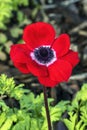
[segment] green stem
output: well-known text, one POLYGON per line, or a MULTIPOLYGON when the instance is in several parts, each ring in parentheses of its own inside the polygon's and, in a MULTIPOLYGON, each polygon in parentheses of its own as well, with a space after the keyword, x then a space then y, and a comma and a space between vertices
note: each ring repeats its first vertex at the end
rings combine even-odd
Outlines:
POLYGON ((48 102, 47 98, 46 87, 43 86, 44 99, 45 107, 46 111, 46 115, 48 124, 48 130, 52 130, 51 125, 50 114, 49 113, 48 102))

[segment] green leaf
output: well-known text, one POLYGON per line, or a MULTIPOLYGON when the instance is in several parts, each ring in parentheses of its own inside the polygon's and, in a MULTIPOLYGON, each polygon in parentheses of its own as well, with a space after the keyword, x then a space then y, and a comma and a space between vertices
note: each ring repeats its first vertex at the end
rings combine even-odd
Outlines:
POLYGON ((20 100, 20 105, 21 109, 25 109, 24 108, 27 110, 28 108, 28 110, 31 109, 32 109, 32 104, 34 100, 34 94, 32 93, 28 93, 30 94, 23 95, 20 100))
POLYGON ((41 130, 41 128, 39 128, 38 121, 37 119, 33 118, 31 120, 31 125, 30 130, 41 130))
POLYGON ((85 125, 81 119, 76 125, 75 129, 78 130, 85 130, 86 123, 85 125))
POLYGON ((22 20, 23 21, 24 21, 24 17, 25 19, 23 12, 19 11, 18 11, 17 15, 17 19, 20 24, 22 20))
POLYGON ((9 130, 11 128, 12 124, 12 120, 9 118, 7 119, 6 119, 5 123, 3 125, 0 129, 1 130, 9 130))
POLYGON ((75 100, 78 101, 82 100, 83 101, 87 101, 87 84, 83 84, 82 88, 81 89, 76 95, 75 100))
POLYGON ((17 38, 18 36, 22 34, 22 29, 18 28, 19 27, 15 27, 10 30, 12 37, 17 38))
POLYGON ((0 100, 0 108, 2 108, 2 111, 8 111, 9 107, 7 106, 3 100, 0 100))
POLYGON ((0 114, 0 128, 5 121, 6 119, 6 113, 4 112, 0 114))
POLYGON ((76 112, 74 115, 73 112, 70 112, 68 113, 70 117, 69 119, 64 119, 64 122, 68 129, 69 130, 75 130, 77 118, 78 118, 76 112))
POLYGON ((26 92, 26 93, 30 91, 26 89, 23 89, 23 86, 25 85, 21 84, 17 86, 16 86, 15 82, 13 78, 6 78, 8 77, 4 74, 3 73, 0 77, 0 94, 3 95, 8 95, 6 96, 17 98, 15 99, 20 99, 25 92, 26 92))
POLYGON ((87 125, 83 124, 82 125, 79 130, 86 130, 85 127, 87 125))
POLYGON ((41 130, 48 130, 48 127, 47 120, 45 119, 41 128, 41 130))
POLYGON ((66 119, 64 119, 64 122, 65 124, 68 129, 69 130, 74 130, 72 127, 72 122, 70 120, 66 119))
POLYGON ((0 34, 0 43, 5 43, 7 40, 7 38, 5 34, 1 33, 0 34))
POLYGON ((40 8, 39 4, 35 9, 34 7, 34 10, 32 12, 32 17, 35 18, 40 8))
POLYGON ((60 108, 54 107, 50 109, 50 113, 51 119, 52 122, 57 121, 61 118, 62 112, 60 108))
POLYGON ((19 6, 23 5, 24 6, 28 6, 29 5, 29 1, 27 0, 4 0, 2 1, 0 0, 0 29, 6 29, 6 25, 5 24, 9 22, 11 17, 12 17, 13 13, 13 11, 18 12, 19 8, 19 6))
POLYGON ((31 121, 29 116, 26 115, 26 118, 23 119, 19 121, 13 126, 12 130, 29 130, 30 128, 30 121, 31 121))

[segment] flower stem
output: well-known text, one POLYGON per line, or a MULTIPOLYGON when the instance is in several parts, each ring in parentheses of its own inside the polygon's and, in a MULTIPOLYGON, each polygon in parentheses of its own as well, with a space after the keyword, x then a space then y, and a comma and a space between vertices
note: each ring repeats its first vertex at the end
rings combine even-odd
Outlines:
POLYGON ((46 111, 46 115, 48 124, 48 130, 52 130, 51 125, 50 115, 49 112, 48 103, 46 91, 46 87, 43 86, 44 99, 45 107, 46 111))

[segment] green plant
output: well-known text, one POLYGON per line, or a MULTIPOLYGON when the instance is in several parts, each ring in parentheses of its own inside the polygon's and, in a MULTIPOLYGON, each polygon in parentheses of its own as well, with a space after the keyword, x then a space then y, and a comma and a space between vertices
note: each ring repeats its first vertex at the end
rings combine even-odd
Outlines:
MULTIPOLYGON (((13 78, 9 78, 4 74, 3 73, 0 77, 0 130, 41 130, 47 130, 47 125, 46 114, 44 104, 43 94, 42 93, 39 95, 35 96, 30 90, 26 89, 24 89, 24 84, 16 85, 14 80, 13 78), (10 98, 11 98, 13 103, 13 106, 8 105, 8 100, 10 98), (16 101, 15 103, 20 103, 18 104, 20 105, 15 107, 14 102, 14 98, 16 101), (7 100, 5 100, 6 98, 7 100)), ((87 84, 84 84, 81 89, 76 95, 76 96, 70 104, 70 101, 62 101, 55 105, 56 106, 52 106, 50 105, 53 100, 53 99, 50 98, 48 99, 49 103, 49 108, 51 117, 51 121, 52 123, 61 120, 66 126, 68 130, 86 130, 87 128, 87 94, 86 96, 87 90, 87 84), (68 118, 63 118, 62 116, 66 111, 68 115, 68 118)))
MULTIPOLYGON (((43 94, 37 95, 35 98, 35 95, 30 91, 23 88, 23 84, 17 85, 17 87, 13 79, 14 78, 7 78, 7 76, 3 74, 0 77, 0 130, 35 130, 47 130, 47 125, 46 114, 44 104, 43 94), (7 105, 8 99, 7 102, 5 100, 6 96, 9 100, 9 98, 15 99, 19 102, 19 106, 21 107, 14 107, 14 103, 12 107, 11 107, 8 105, 7 105)), ((50 104, 53 100, 54 99, 49 99, 49 105, 51 117, 51 122, 54 122, 60 120, 62 115, 67 108, 67 104, 70 102, 66 101, 67 102, 62 101, 55 106, 51 106, 50 104)))
POLYGON ((69 130, 86 130, 87 128, 87 84, 84 84, 81 89, 76 95, 76 96, 72 102, 70 106, 68 106, 68 113, 69 117, 70 118, 66 119, 63 120, 68 129, 69 130))
POLYGON ((6 96, 17 99, 20 99, 22 95, 26 92, 28 92, 28 90, 24 89, 23 88, 24 85, 23 84, 17 85, 19 86, 16 85, 14 80, 12 79, 14 78, 7 78, 7 76, 3 74, 0 76, 0 93, 1 97, 0 95, 1 99, 3 96, 6 96))
POLYGON ((18 11, 18 7, 22 5, 24 6, 28 6, 29 4, 28 0, 2 0, 4 1, 0 0, 0 29, 5 29, 6 28, 5 23, 9 22, 9 20, 12 16, 13 15, 12 12, 14 11, 18 11))
POLYGON ((35 18, 36 18, 36 16, 40 8, 39 7, 39 2, 35 2, 35 0, 32 0, 31 4, 33 4, 31 5, 30 4, 30 0, 4 0, 0 0, 0 31, 1 29, 0 38, 0 53, 1 57, 0 59, 2 62, 6 62, 9 66, 9 52, 10 47, 14 42, 15 40, 15 44, 16 43, 20 43, 21 39, 21 35, 23 30, 22 31, 24 25, 32 23, 32 19, 35 18), (33 5, 34 9, 32 11, 29 6, 31 6, 33 5), (30 20, 29 16, 33 17, 30 20), (26 11, 27 9, 27 13, 25 13, 26 11), (15 39, 17 39, 17 42, 16 41, 15 39))

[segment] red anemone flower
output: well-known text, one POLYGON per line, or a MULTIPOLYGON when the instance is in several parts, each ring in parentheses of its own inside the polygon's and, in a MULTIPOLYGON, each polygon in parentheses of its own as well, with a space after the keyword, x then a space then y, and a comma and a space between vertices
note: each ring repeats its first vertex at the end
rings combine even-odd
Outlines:
POLYGON ((55 32, 54 28, 50 24, 42 22, 38 22, 29 25, 25 27, 23 34, 23 39, 25 42, 24 44, 20 44, 12 45, 10 53, 10 56, 13 62, 14 66, 20 70, 21 72, 26 74, 31 73, 36 76, 37 76, 40 83, 47 87, 53 87, 58 84, 58 83, 67 81, 69 78, 72 72, 72 70, 79 61, 78 53, 71 50, 70 47, 70 39, 68 35, 66 34, 62 34, 57 38, 55 38, 55 32))

